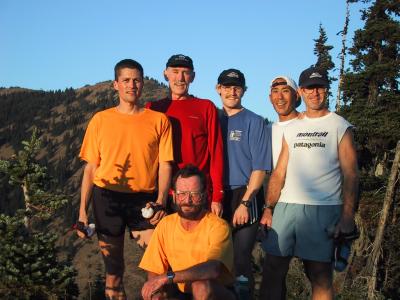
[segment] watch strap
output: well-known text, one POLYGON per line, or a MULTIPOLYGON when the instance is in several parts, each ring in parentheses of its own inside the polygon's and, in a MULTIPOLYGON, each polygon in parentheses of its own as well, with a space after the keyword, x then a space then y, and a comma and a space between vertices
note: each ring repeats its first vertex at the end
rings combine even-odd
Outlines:
POLYGON ((251 203, 251 201, 249 200, 241 200, 240 204, 244 205, 246 207, 250 207, 251 203))
POLYGON ((266 208, 270 209, 274 209, 275 206, 267 203, 263 205, 263 209, 267 209, 266 208))
POLYGON ((168 280, 168 284, 173 284, 173 280, 175 276, 175 273, 173 271, 169 271, 166 273, 168 280))

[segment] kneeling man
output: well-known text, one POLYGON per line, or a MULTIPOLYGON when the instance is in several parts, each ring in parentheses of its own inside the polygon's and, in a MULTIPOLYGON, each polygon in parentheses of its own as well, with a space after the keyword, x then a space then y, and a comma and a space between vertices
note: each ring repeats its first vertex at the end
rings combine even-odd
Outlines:
POLYGON ((231 235, 228 224, 222 219, 207 211, 207 192, 205 175, 196 167, 189 165, 179 170, 173 179, 173 197, 177 212, 164 218, 157 226, 139 266, 148 272, 148 280, 142 288, 142 295, 144 299, 167 299, 174 296, 181 298, 207 299, 211 298, 228 300, 236 298, 232 288, 233 280, 232 270, 233 262, 233 251, 231 235), (174 291, 167 285, 177 283, 179 290, 176 295, 171 295, 174 291))

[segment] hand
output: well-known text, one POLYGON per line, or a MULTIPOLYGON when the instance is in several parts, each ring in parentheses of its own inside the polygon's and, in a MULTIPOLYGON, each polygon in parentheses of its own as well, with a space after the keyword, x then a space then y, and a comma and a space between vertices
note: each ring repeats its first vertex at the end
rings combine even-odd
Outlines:
POLYGON ((260 222, 263 226, 270 227, 272 226, 272 209, 270 208, 265 208, 262 216, 260 222))
POLYGON ((220 217, 222 217, 223 210, 222 203, 220 202, 211 202, 211 212, 220 217))
POLYGON ((354 218, 350 217, 346 217, 342 216, 335 228, 334 234, 334 238, 338 238, 340 234, 340 233, 344 233, 344 234, 353 232, 355 227, 355 225, 354 218))
POLYGON ((241 204, 235 210, 232 222, 233 226, 238 226, 246 224, 248 222, 249 218, 248 208, 245 206, 241 204))
MULTIPOLYGON (((88 219, 86 215, 80 215, 78 221, 79 222, 85 223, 84 224, 84 226, 88 226, 88 219)), ((78 236, 78 237, 83 239, 87 238, 84 232, 80 231, 81 230, 76 230, 76 232, 78 236)))
POLYGON ((158 224, 159 221, 166 215, 166 211, 163 209, 161 209, 157 211, 150 220, 149 219, 150 224, 154 225, 158 224))
POLYGON ((165 274, 163 274, 154 277, 148 280, 143 286, 141 293, 144 300, 161 299, 163 294, 161 290, 164 285, 168 282, 168 280, 165 274), (161 291, 158 294, 157 291, 161 291))

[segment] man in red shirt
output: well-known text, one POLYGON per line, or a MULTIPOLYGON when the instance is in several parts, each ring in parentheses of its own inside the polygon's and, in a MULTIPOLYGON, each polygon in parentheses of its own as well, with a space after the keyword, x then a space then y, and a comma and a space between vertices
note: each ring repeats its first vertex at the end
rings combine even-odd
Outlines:
POLYGON ((211 211, 220 217, 222 213, 223 185, 223 147, 222 138, 216 106, 210 100, 204 99, 200 99, 189 94, 189 87, 195 78, 195 74, 192 59, 185 55, 179 54, 171 56, 167 62, 164 72, 164 76, 169 84, 169 95, 168 97, 155 102, 148 103, 148 107, 156 111, 165 113, 169 118, 172 125, 173 135, 174 160, 176 164, 175 172, 179 169, 188 164, 195 165, 206 174, 209 188, 209 201, 211 201, 211 211))

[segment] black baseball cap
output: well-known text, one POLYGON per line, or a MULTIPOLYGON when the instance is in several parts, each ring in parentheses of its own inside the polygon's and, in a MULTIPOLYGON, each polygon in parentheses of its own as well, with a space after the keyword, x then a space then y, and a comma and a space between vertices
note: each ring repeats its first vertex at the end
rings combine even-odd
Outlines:
POLYGON ((327 71, 321 68, 313 66, 311 66, 311 67, 305 70, 300 74, 299 81, 299 86, 301 87, 318 86, 322 86, 328 88, 329 86, 329 82, 328 78, 327 71))
POLYGON ((228 69, 223 71, 222 71, 218 78, 218 84, 220 84, 226 86, 236 86, 245 87, 245 78, 242 72, 236 69, 228 69))
POLYGON ((188 56, 181 54, 175 54, 177 55, 172 55, 168 60, 166 64, 166 67, 186 67, 192 70, 194 69, 192 59, 188 56))

